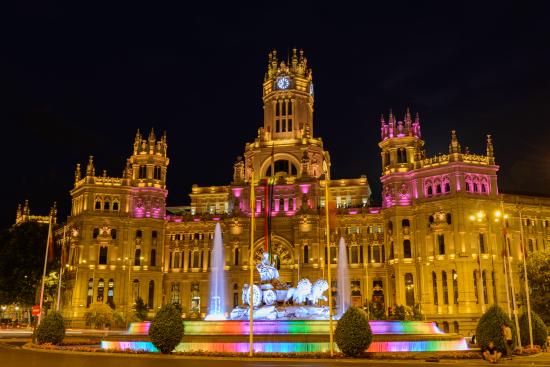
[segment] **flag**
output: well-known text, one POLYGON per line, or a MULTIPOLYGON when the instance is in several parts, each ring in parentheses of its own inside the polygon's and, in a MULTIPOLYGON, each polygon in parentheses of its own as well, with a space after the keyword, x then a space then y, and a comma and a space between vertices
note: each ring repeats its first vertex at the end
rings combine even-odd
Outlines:
POLYGON ((52 229, 51 218, 50 219, 50 223, 48 231, 47 248, 47 262, 49 263, 53 262, 54 258, 54 254, 53 239, 52 229))

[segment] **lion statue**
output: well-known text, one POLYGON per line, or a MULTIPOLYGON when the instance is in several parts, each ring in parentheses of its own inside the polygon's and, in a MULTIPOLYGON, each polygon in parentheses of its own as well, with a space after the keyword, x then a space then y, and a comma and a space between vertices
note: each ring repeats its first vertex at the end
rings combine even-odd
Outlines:
POLYGON ((303 278, 298 283, 296 288, 290 288, 287 293, 285 301, 286 304, 292 298, 293 303, 297 305, 299 304, 303 304, 306 300, 309 294, 311 293, 312 285, 309 279, 303 278))
POLYGON ((322 279, 318 279, 313 285, 311 289, 311 293, 307 296, 307 299, 310 300, 313 305, 317 304, 320 298, 321 299, 325 301, 327 301, 327 297, 322 294, 329 289, 327 280, 322 279))

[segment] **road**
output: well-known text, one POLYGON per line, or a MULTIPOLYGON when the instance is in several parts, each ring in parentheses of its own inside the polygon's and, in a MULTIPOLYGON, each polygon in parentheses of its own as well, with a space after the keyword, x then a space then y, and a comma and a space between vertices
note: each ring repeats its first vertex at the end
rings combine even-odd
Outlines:
MULTIPOLYGON (((313 365, 322 367, 357 366, 411 367, 431 365, 444 366, 488 366, 486 362, 479 360, 452 360, 435 363, 428 363, 424 361, 391 361, 369 360, 334 360, 330 361, 324 360, 315 361, 311 360, 302 361, 298 360, 263 360, 184 358, 176 356, 140 355, 77 353, 64 353, 28 350, 0 343, 0 366, 5 367, 19 366, 32 367, 95 367, 99 366, 104 367, 147 367, 151 366, 158 367, 193 367, 199 365, 203 367, 235 367, 239 366, 246 367, 264 366, 283 367, 304 367, 313 365)), ((550 353, 546 353, 541 356, 502 361, 504 365, 523 367, 529 366, 550 367, 550 353)))

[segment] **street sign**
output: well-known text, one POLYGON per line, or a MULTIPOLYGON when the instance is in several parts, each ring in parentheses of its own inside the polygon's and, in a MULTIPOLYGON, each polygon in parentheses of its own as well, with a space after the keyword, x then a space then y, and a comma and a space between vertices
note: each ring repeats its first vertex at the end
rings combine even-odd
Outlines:
POLYGON ((40 306, 38 305, 34 305, 32 308, 32 315, 34 316, 38 316, 40 313, 40 306))

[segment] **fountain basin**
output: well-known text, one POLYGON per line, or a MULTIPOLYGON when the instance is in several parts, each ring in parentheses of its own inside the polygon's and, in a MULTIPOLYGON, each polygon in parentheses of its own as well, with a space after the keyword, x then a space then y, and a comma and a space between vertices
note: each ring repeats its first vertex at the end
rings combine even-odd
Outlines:
MULTIPOLYGON (((413 321, 369 321, 373 332, 373 342, 366 352, 424 352, 447 351, 463 351, 468 350, 467 342, 460 334, 444 334, 433 322, 413 321)), ((254 336, 253 349, 257 352, 329 352, 329 321, 291 320, 279 320, 277 321, 257 321, 253 322, 254 336)), ((249 344, 249 321, 225 321, 184 321, 184 336, 181 343, 174 349, 178 352, 201 351, 222 352, 248 352, 249 344)), ((101 348, 106 349, 122 350, 127 349, 134 350, 157 351, 148 339, 147 334, 149 323, 134 323, 130 326, 128 335, 107 338, 101 342, 101 348), (140 333, 129 334, 136 331, 140 333)), ((338 324, 334 320, 334 328, 338 324)))

